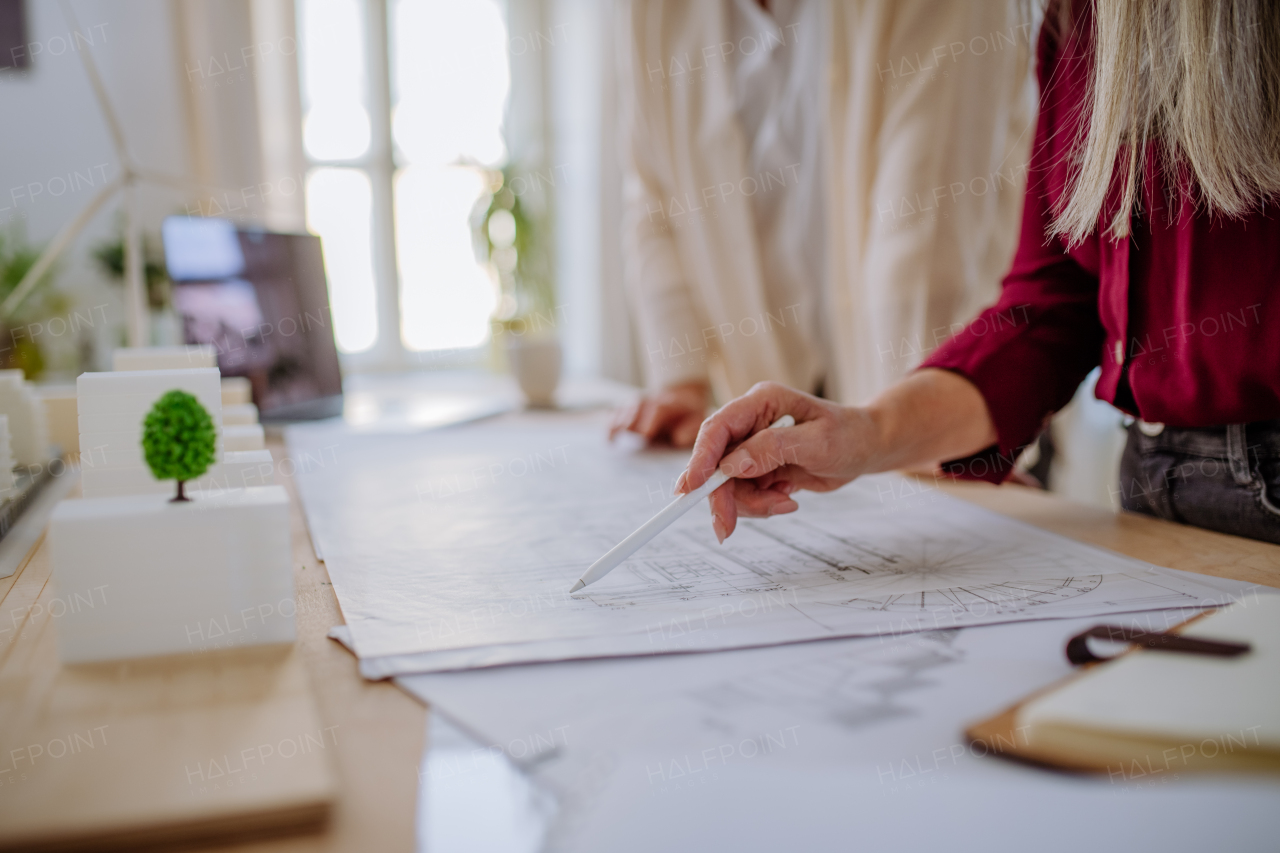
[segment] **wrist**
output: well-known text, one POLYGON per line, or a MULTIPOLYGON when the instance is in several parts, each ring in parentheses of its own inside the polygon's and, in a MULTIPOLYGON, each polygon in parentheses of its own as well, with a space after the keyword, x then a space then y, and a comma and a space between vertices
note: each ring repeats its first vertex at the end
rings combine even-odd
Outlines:
POLYGON ((857 406, 847 407, 846 419, 851 433, 850 437, 857 459, 857 475, 880 472, 889 469, 883 464, 890 455, 890 443, 889 414, 881 407, 872 404, 865 406, 857 406))

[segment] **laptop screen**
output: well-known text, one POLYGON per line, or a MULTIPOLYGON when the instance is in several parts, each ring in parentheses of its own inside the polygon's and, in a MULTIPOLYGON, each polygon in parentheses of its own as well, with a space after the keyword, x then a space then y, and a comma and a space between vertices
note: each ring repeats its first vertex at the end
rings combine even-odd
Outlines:
POLYGON ((229 221, 211 218, 168 217, 162 227, 166 264, 171 281, 174 307, 182 321, 186 343, 212 345, 216 350, 222 376, 243 376, 249 379, 263 421, 298 420, 340 415, 342 382, 334 338, 320 240, 315 235, 277 233, 236 228, 229 221))

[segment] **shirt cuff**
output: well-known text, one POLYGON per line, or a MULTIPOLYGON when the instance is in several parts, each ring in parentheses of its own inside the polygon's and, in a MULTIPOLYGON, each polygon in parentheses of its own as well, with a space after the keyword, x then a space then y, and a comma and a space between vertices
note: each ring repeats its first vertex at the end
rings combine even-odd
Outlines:
MULTIPOLYGON (((1005 446, 1000 440, 975 454, 943 462, 940 467, 945 474, 959 480, 983 481, 998 485, 1004 481, 1013 470, 1018 459, 1026 448, 1038 438, 1038 431, 1027 444, 1005 446)), ((927 362, 917 369, 931 368, 947 370, 963 377, 977 388, 987 402, 989 411, 994 421, 995 413, 991 411, 992 403, 981 383, 960 368, 927 362)), ((1001 431, 997 428, 998 437, 1001 431)))
POLYGON ((941 463, 941 470, 947 475, 959 480, 983 481, 998 485, 1004 481, 1013 469, 1017 456, 1010 457, 1001 452, 998 445, 994 444, 984 450, 970 456, 941 463))

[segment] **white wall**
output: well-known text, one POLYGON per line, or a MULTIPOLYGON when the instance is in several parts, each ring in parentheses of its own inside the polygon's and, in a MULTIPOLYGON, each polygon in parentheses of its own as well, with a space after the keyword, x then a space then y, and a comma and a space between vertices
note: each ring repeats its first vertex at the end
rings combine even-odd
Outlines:
MULTIPOLYGON (((163 216, 182 212, 219 215, 285 229, 302 228, 302 160, 295 88, 297 72, 291 0, 72 0, 82 35, 78 44, 95 59, 124 129, 129 154, 138 167, 201 183, 202 189, 143 187, 138 197, 144 231, 156 234, 163 216)), ((567 371, 631 378, 629 327, 621 294, 618 223, 619 182, 613 114, 613 3, 602 0, 510 0, 513 46, 523 36, 524 68, 541 76, 547 99, 513 104, 511 119, 523 124, 544 150, 531 152, 556 179, 559 281, 567 371)), ((29 73, 0 73, 0 100, 6 131, 0 135, 0 226, 9 221, 25 226, 30 241, 45 244, 87 204, 104 182, 122 171, 78 54, 66 47, 69 28, 57 3, 28 0, 30 39, 40 47, 29 73), (78 171, 80 189, 63 191, 61 182, 78 171)), ((92 309, 99 321, 91 330, 100 367, 122 339, 124 319, 120 288, 99 273, 88 255, 92 247, 114 235, 118 202, 110 203, 64 256, 55 283, 73 296, 82 316, 92 309)), ((513 99, 524 99, 531 90, 513 79, 513 99)), ((69 337, 53 342, 73 353, 76 342, 69 337)), ((513 58, 513 76, 522 64, 513 58)))
MULTIPOLYGON (((24 73, 0 72, 0 104, 6 131, 0 135, 0 220, 7 228, 24 227, 31 242, 45 243, 87 204, 101 185, 121 172, 108 133, 77 52, 67 46, 70 30, 56 2, 27 2, 27 12, 33 67, 24 73), (82 178, 93 175, 93 187, 82 178), (78 187, 64 188, 67 180, 78 187)), ((181 172, 186 168, 184 132, 180 121, 157 121, 155 115, 181 115, 177 77, 165 0, 135 0, 131 2, 81 2, 73 4, 81 35, 75 44, 98 60, 106 88, 118 104, 122 121, 128 129, 130 151, 137 160, 167 171, 181 172)), ((97 322, 91 331, 76 323, 82 334, 91 334, 100 353, 116 343, 124 321, 119 290, 98 273, 88 257, 88 248, 112 235, 115 204, 98 215, 62 262, 55 282, 74 297, 81 316, 91 314, 97 322)), ((153 224, 176 203, 172 193, 143 192, 138 201, 147 221, 153 224)), ((62 352, 70 340, 49 340, 43 342, 62 352)))
MULTIPOLYGON (((32 243, 45 244, 90 201, 96 189, 122 171, 106 125, 75 47, 93 57, 123 128, 128 154, 139 169, 195 180, 212 187, 195 191, 145 185, 137 195, 144 231, 157 234, 163 216, 242 204, 229 214, 246 221, 292 220, 300 226, 301 189, 268 217, 256 189, 265 181, 280 185, 280 172, 288 173, 290 140, 275 133, 273 165, 264 166, 261 153, 266 132, 257 123, 257 89, 296 72, 296 56, 269 56, 259 45, 281 42, 279 32, 261 33, 266 25, 292 27, 291 0, 72 0, 80 37, 74 38, 57 2, 27 0, 33 68, 25 72, 0 72, 0 108, 5 132, 0 133, 0 227, 23 227, 32 243), (80 186, 66 190, 65 180, 80 186)), ((100 367, 121 339, 124 320, 120 288, 99 274, 88 253, 93 246, 114 235, 118 202, 110 203, 63 257, 54 282, 74 298, 79 314, 98 318, 91 333, 100 367)), ((55 352, 76 347, 70 332, 56 341, 45 331, 45 341, 55 352)))
MULTIPOLYGON (((629 320, 621 290, 620 226, 621 182, 617 145, 614 52, 615 4, 600 0, 541 0, 545 7, 540 21, 545 39, 537 41, 544 56, 549 103, 546 109, 549 141, 547 162, 556 179, 558 290, 564 324, 562 332, 566 372, 572 375, 602 375, 625 381, 635 381, 629 320)), ((514 0, 513 11, 522 3, 532 0, 514 0)), ((513 40, 522 35, 513 27, 513 40)))

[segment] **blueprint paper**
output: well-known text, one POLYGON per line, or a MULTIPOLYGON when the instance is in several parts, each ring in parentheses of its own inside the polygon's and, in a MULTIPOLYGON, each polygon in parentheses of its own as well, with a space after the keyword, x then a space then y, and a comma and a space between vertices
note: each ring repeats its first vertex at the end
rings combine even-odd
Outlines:
MULTIPOLYGON (((868 598, 834 610, 845 618, 840 636, 886 636, 970 626, 1129 613, 1156 608, 1178 608, 1184 620, 1204 608, 1258 594, 1256 585, 1156 567, 1137 576, 1117 574, 1016 582, 868 598)), ((544 662, 582 658, 579 641, 571 640, 361 658, 358 664, 363 677, 374 680, 416 673, 441 672, 505 665, 515 659, 521 662, 544 662)), ((654 637, 647 654, 657 654, 676 651, 706 651, 725 637, 696 622, 687 635, 675 635, 660 645, 654 637)), ((637 654, 633 636, 594 639, 590 657, 617 657, 637 654)), ((344 625, 331 630, 330 635, 353 649, 350 630, 344 625)), ((765 644, 747 642, 739 648, 765 644)))
MULTIPOLYGON (((471 733, 474 744, 424 767, 423 793, 460 791, 505 761, 518 766, 559 804, 547 832, 549 850, 653 850, 679 837, 681 849, 777 850, 974 849, 1001 851, 1111 849, 1123 838, 1132 849, 1272 850, 1280 818, 1266 803, 1280 794, 1276 781, 1188 777, 1175 766, 1140 775, 1075 777, 990 758, 963 740, 964 727, 1071 673, 1063 651, 1067 639, 1094 620, 1065 620, 925 633, 906 637, 827 641, 764 649, 613 661, 586 661, 401 677, 396 682, 471 733), (1187 813, 1212 813, 1220 808, 1239 818, 1230 822, 1184 820, 1187 813)), ((1160 631, 1186 616, 1183 611, 1114 618, 1117 623, 1160 631)))
POLYGON ((1178 606, 1211 590, 1186 576, 1154 574, 1141 562, 1038 530, 893 474, 867 477, 831 494, 799 494, 800 512, 764 520, 745 519, 723 547, 714 540, 704 502, 608 576, 572 597, 566 591, 583 569, 665 504, 688 455, 612 446, 605 440, 603 418, 582 415, 528 414, 418 435, 392 436, 324 435, 325 447, 307 444, 316 433, 290 433, 290 449, 295 458, 327 460, 322 465, 297 465, 297 484, 360 658, 412 657, 418 671, 534 660, 708 650, 1031 618, 1047 605, 1079 599, 1086 613, 1178 606))

